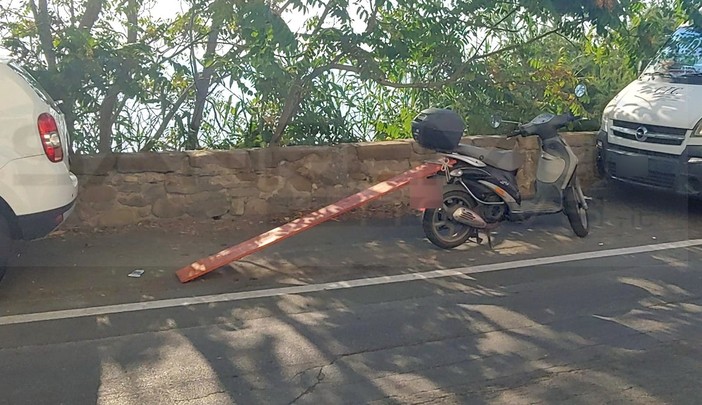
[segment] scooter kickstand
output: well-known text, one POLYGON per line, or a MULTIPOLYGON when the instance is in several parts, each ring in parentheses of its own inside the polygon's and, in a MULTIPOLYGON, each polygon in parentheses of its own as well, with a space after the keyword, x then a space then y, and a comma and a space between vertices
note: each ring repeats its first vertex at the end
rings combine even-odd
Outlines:
POLYGON ((490 250, 494 250, 491 234, 491 233, 489 230, 486 232, 488 244, 490 250))

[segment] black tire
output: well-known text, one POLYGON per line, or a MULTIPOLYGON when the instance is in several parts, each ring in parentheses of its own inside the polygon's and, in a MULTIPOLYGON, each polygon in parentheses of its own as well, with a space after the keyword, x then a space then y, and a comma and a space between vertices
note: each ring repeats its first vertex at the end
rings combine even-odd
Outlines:
MULTIPOLYGON (((454 221, 448 218, 444 208, 425 210, 422 221, 423 230, 427 238, 435 245, 440 248, 448 250, 455 248, 463 244, 472 236, 476 235, 476 230, 473 228, 454 221), (439 232, 444 228, 449 231, 449 235, 445 236, 439 232)), ((445 191, 443 196, 444 206, 449 207, 456 204, 460 204, 469 208, 475 208, 477 204, 468 193, 459 189, 450 189, 445 191)))
POLYGON ((578 237, 583 238, 589 234, 589 215, 588 211, 584 206, 584 201, 580 201, 578 189, 580 186, 579 181, 576 180, 565 191, 564 203, 566 215, 574 232, 578 237))
POLYGON ((0 279, 1 281, 6 272, 8 263, 9 260, 13 251, 13 242, 9 224, 7 220, 4 216, 0 214, 0 279))

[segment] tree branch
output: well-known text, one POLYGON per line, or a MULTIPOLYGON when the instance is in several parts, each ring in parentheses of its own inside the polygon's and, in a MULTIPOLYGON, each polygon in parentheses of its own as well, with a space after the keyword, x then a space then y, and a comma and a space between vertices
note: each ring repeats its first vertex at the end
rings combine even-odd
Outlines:
POLYGON ((328 15, 331 10, 331 7, 335 0, 329 0, 325 6, 325 7, 321 15, 317 24, 310 35, 313 36, 317 34, 321 28, 328 15))
POLYGON ((497 49, 497 50, 480 55, 475 55, 471 57, 469 61, 474 61, 487 58, 495 55, 501 53, 510 51, 532 43, 540 40, 546 37, 557 33, 563 29, 563 27, 558 27, 538 35, 528 40, 521 43, 515 44, 501 48, 497 49))
POLYGON ((374 0, 370 0, 371 4, 371 11, 367 24, 365 31, 364 30, 365 35, 368 35, 374 31, 377 26, 377 16, 379 7, 376 5, 374 0))
POLYGON ((195 83, 193 82, 181 93, 179 97, 173 105, 162 121, 160 126, 151 138, 147 140, 144 146, 141 150, 143 152, 147 151, 151 151, 155 145, 156 141, 160 139, 163 135, 175 115, 182 105, 187 99, 190 91, 195 87, 195 83))
MULTIPOLYGON (((536 36, 526 41, 508 46, 480 55, 475 55, 462 65, 447 79, 438 81, 430 82, 399 83, 391 81, 384 77, 375 76, 370 79, 383 86, 400 89, 432 89, 440 88, 447 85, 459 83, 461 80, 461 76, 470 63, 502 53, 510 51, 537 41, 558 32, 563 28, 559 27, 536 36)), ((358 67, 346 64, 333 63, 328 66, 330 70, 338 70, 361 74, 362 70, 358 67)))
POLYGON ((272 9, 273 12, 279 16, 281 16, 292 3, 293 0, 287 0, 286 2, 279 7, 273 8, 272 9))

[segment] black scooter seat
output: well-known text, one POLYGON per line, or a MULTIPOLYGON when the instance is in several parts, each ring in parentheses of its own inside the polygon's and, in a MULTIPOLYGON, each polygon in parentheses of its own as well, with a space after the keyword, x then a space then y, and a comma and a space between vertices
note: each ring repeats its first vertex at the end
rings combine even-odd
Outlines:
POLYGON ((455 151, 455 153, 477 159, 482 161, 488 165, 509 172, 514 172, 524 165, 524 157, 518 152, 511 150, 490 149, 478 147, 473 145, 459 144, 455 151))

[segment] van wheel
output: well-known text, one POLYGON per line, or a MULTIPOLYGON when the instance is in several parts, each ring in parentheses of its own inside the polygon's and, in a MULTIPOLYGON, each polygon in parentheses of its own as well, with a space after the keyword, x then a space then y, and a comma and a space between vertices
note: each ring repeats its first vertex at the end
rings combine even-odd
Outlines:
POLYGON ((11 256, 13 249, 13 241, 10 230, 9 224, 4 216, 0 215, 0 281, 5 274, 7 268, 8 262, 11 256))

